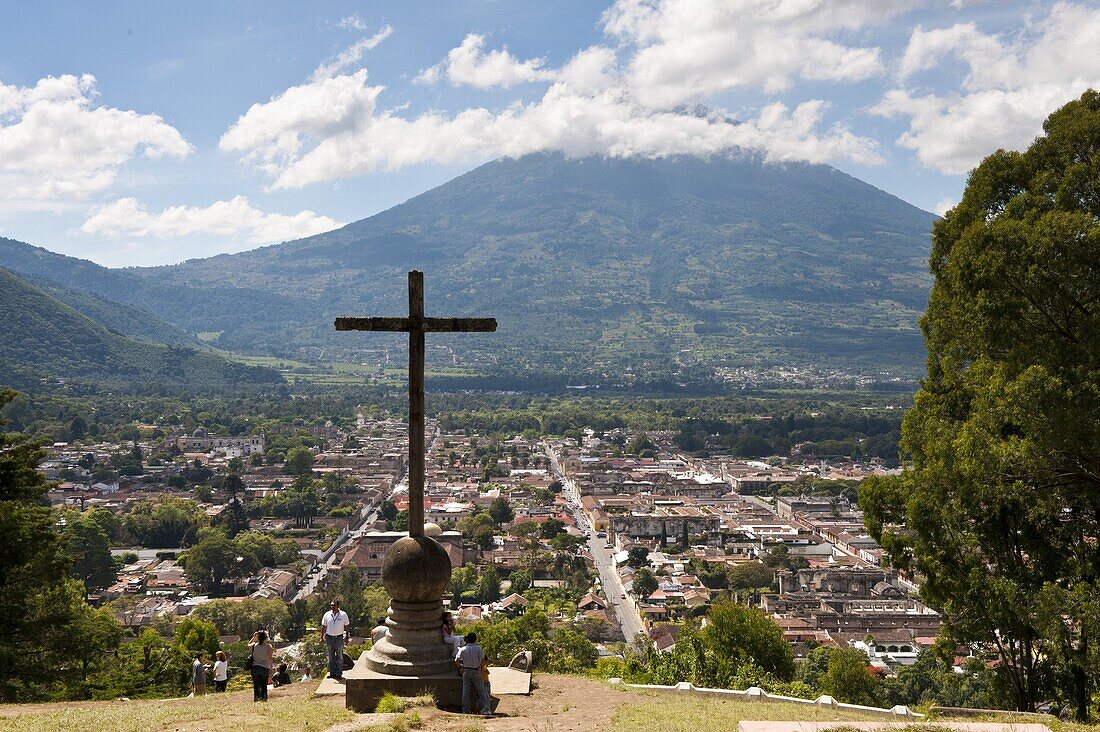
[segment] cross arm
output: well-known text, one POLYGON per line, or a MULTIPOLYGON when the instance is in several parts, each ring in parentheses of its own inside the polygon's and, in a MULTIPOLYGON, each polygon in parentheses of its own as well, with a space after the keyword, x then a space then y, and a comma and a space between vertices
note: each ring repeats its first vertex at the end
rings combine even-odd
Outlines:
POLYGON ((340 317, 335 320, 334 326, 337 331, 408 331, 412 330, 411 318, 395 317, 340 317))
MULTIPOLYGON (((417 329, 417 322, 414 318, 400 317, 342 317, 336 319, 334 324, 337 331, 382 331, 407 332, 417 329)), ((497 326, 495 318, 424 318, 421 327, 428 332, 496 332, 497 326)))

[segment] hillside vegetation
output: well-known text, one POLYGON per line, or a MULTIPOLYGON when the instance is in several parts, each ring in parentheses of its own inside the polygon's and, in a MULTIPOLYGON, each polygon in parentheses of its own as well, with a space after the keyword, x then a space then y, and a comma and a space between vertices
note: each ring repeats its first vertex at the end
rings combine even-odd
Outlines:
POLYGON ((42 378, 75 378, 122 383, 130 381, 219 385, 278 382, 282 377, 269 369, 232 363, 215 355, 187 348, 159 345, 133 339, 112 331, 49 295, 43 290, 5 270, 0 269, 0 340, 5 346, 0 352, 0 369, 6 376, 4 384, 20 388, 34 387, 42 378))

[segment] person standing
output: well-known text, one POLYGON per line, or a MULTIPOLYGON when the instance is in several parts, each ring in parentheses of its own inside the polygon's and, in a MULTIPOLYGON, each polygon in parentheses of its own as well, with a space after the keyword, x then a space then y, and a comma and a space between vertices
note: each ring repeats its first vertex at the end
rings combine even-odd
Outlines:
POLYGON ((224 651, 219 650, 216 654, 216 660, 213 668, 214 676, 214 687, 216 692, 226 692, 228 665, 224 651))
POLYGON ((200 651, 195 656, 191 669, 191 681, 192 695, 197 697, 205 695, 206 677, 206 667, 203 661, 204 653, 200 651))
POLYGON ((462 675, 462 711, 466 714, 471 713, 472 701, 470 697, 472 692, 477 694, 481 714, 486 715, 491 714, 490 699, 486 689, 483 677, 483 668, 487 663, 487 659, 482 649, 477 643, 476 633, 471 632, 464 637, 465 645, 457 651, 455 662, 462 675))
POLYGON ((254 702, 268 701, 268 681, 270 677, 273 660, 273 648, 268 642, 267 632, 261 630, 256 632, 249 641, 251 665, 251 675, 253 683, 254 697, 254 702))
POLYGON ((336 680, 342 680, 343 668, 343 651, 345 639, 350 623, 348 615, 340 609, 340 604, 338 600, 333 600, 330 605, 330 610, 325 613, 322 619, 322 633, 327 649, 329 676, 336 680))

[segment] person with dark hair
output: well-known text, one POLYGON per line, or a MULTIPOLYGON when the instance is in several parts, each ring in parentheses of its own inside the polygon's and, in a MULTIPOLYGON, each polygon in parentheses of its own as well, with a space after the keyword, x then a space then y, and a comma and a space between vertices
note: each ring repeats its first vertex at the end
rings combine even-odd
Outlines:
POLYGON ((249 641, 251 674, 253 684, 254 702, 268 701, 268 691, 267 686, 273 662, 273 648, 268 642, 268 636, 265 631, 261 630, 255 633, 249 641))
POLYGON ((348 614, 341 610, 339 600, 333 599, 330 605, 330 610, 325 613, 321 622, 322 627, 321 633, 326 645, 328 661, 329 676, 338 681, 342 681, 343 667, 343 649, 350 622, 348 614))
POLYGON ((290 684, 291 680, 288 670, 288 665, 284 662, 279 664, 275 673, 272 677, 272 682, 274 687, 278 687, 290 684))
POLYGON ((192 664, 191 671, 191 681, 192 695, 197 697, 205 694, 206 678, 206 666, 203 661, 204 653, 200 651, 195 654, 195 659, 192 664))
POLYGON ((386 625, 386 618, 383 616, 378 618, 375 626, 372 630, 370 636, 372 644, 377 643, 384 637, 388 631, 388 627, 386 625))
POLYGON ((443 643, 444 642, 452 645, 452 655, 456 655, 464 642, 463 636, 455 634, 455 624, 451 612, 444 612, 442 616, 442 627, 441 631, 443 643))
POLYGON ((226 655, 224 651, 220 650, 216 654, 216 660, 213 668, 214 676, 214 686, 216 692, 226 692, 228 665, 226 655))
POLYGON ((487 665, 487 659, 482 649, 477 643, 477 633, 471 632, 464 637, 465 645, 457 651, 455 663, 462 675, 462 711, 466 714, 471 713, 472 701, 470 697, 476 692, 481 715, 491 715, 490 700, 484 681, 484 669, 487 665))

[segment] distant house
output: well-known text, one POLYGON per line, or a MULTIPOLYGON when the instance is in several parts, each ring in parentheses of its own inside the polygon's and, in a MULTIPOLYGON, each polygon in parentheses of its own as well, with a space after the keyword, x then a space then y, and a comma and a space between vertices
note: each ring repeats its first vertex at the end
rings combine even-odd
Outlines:
POLYGON ((494 609, 508 616, 513 618, 525 612, 529 604, 528 600, 518 593, 512 593, 495 605, 494 609))
POLYGON ((577 609, 580 611, 599 610, 603 610, 607 608, 607 604, 606 601, 590 593, 588 593, 577 602, 577 609))

